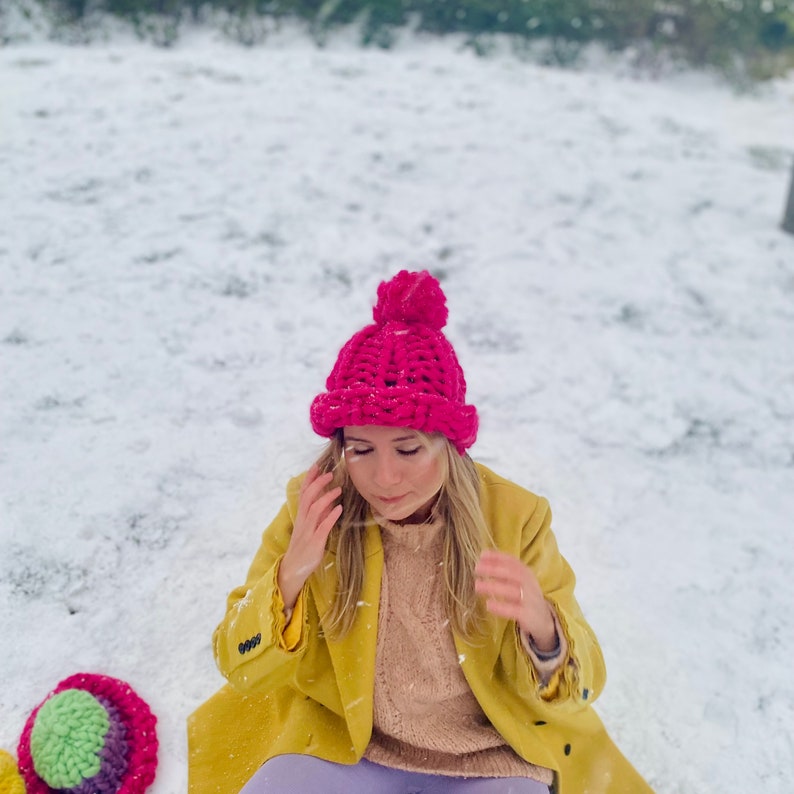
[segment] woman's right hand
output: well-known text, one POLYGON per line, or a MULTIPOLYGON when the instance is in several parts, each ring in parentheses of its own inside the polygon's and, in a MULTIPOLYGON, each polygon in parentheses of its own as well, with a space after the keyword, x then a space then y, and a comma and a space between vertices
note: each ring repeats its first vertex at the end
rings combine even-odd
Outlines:
POLYGON ((343 511, 341 505, 331 506, 341 494, 341 488, 337 487, 326 490, 333 478, 331 471, 321 475, 315 463, 309 470, 301 486, 297 513, 289 545, 279 567, 278 584, 286 609, 292 609, 306 581, 322 560, 328 535, 343 511))

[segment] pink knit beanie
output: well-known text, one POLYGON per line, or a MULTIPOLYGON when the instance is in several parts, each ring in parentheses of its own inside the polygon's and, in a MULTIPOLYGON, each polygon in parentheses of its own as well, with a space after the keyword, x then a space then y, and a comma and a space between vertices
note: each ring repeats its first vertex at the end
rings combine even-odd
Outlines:
POLYGON ((476 407, 465 404, 466 382, 454 350, 442 332, 448 317, 445 296, 438 281, 427 271, 415 272, 401 271, 392 280, 379 284, 377 305, 373 309, 374 322, 357 333, 343 346, 326 384, 327 391, 317 396, 312 403, 310 413, 313 429, 321 436, 332 437, 337 429, 347 426, 375 425, 411 428, 428 433, 439 432, 446 436, 461 454, 475 442, 478 426, 476 407))

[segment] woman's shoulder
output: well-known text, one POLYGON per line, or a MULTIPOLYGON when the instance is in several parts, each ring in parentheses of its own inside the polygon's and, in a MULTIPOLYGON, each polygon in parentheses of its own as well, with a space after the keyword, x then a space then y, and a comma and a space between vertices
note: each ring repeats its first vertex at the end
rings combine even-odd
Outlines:
POLYGON ((521 519, 527 521, 538 514, 545 514, 549 509, 549 503, 545 498, 514 482, 498 474, 485 465, 475 461, 475 466, 479 476, 481 506, 486 517, 492 518, 503 516, 512 520, 521 519))

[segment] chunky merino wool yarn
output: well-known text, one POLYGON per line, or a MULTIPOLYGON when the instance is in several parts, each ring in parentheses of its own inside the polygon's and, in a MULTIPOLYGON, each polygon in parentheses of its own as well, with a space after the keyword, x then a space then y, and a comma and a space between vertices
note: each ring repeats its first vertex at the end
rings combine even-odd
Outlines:
POLYGON ((30 739, 31 754, 37 773, 51 788, 68 789, 77 786, 85 779, 93 778, 100 772, 101 764, 100 752, 105 744, 105 737, 110 726, 110 718, 104 706, 89 693, 78 689, 69 689, 51 697, 42 704, 32 728, 30 739))
POLYGON ((142 794, 154 780, 157 763, 156 719, 147 705, 125 682, 105 676, 90 674, 78 674, 63 680, 32 713, 26 723, 18 746, 19 768, 28 794, 44 794, 55 791, 71 794, 142 794))
POLYGON ((430 273, 401 271, 392 280, 379 284, 377 303, 373 310, 374 323, 359 331, 343 346, 326 384, 327 391, 317 396, 312 403, 310 413, 313 428, 320 436, 331 437, 340 428, 348 426, 377 425, 395 427, 408 427, 428 433, 439 432, 446 436, 461 455, 473 444, 477 436, 478 419, 475 407, 465 403, 466 381, 454 350, 442 332, 448 316, 445 296, 438 281, 430 273))

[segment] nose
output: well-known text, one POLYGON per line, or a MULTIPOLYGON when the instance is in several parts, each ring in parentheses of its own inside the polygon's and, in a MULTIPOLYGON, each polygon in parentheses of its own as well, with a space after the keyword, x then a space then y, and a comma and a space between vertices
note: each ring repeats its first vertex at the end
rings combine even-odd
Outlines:
POLYGON ((384 455, 379 455, 376 460, 376 466, 374 474, 374 479, 377 486, 384 488, 392 486, 400 482, 401 476, 399 469, 399 462, 393 459, 389 454, 384 455))

